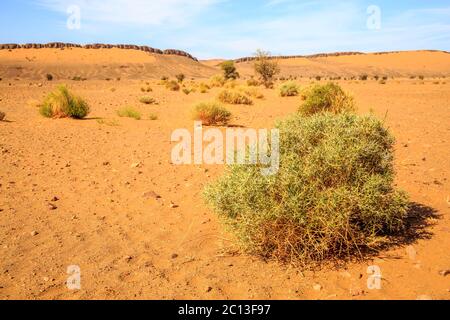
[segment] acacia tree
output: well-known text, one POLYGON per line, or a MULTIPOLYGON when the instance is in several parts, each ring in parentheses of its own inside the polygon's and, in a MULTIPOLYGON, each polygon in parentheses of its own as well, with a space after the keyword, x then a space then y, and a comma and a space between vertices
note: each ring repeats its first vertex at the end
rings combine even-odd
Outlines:
POLYGON ((276 60, 272 59, 270 52, 263 51, 258 49, 255 54, 256 61, 254 65, 255 72, 259 75, 260 79, 267 88, 271 87, 273 86, 273 82, 275 75, 279 73, 280 69, 276 60))
POLYGON ((258 49, 255 54, 256 61, 255 64, 255 71, 259 76, 259 77, 267 89, 273 86, 273 80, 275 76, 280 72, 280 67, 278 66, 278 62, 271 57, 270 52, 265 51, 258 49))

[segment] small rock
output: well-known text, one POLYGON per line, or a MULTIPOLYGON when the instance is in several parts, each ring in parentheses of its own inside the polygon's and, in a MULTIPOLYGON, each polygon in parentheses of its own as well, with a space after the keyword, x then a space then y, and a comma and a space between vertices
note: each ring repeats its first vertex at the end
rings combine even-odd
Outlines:
POLYGON ((213 289, 212 287, 208 286, 206 290, 207 293, 211 292, 213 289))
POLYGON ((59 198, 56 196, 51 199, 52 202, 56 202, 59 201, 59 198))
POLYGON ((105 161, 104 163, 103 161, 103 166, 107 166, 111 164, 110 163, 109 161, 105 161))
POLYGON ((180 256, 179 255, 174 253, 173 255, 172 253, 171 259, 176 259, 180 256))
POLYGON ((172 202, 170 202, 172 203, 168 206, 173 209, 180 207, 172 202))
POLYGON ((33 231, 29 234, 32 236, 33 236, 33 237, 38 235, 39 233, 37 231, 33 231))
POLYGON ((133 163, 131 166, 131 168, 140 168, 142 165, 142 163, 140 162, 136 163, 133 163))
POLYGON ((124 259, 126 262, 130 262, 133 258, 132 256, 125 256, 124 259))
POLYGON ((57 208, 58 207, 51 203, 48 203, 48 206, 49 210, 56 210, 57 208))
POLYGON ((315 284, 313 287, 314 290, 317 291, 321 291, 323 289, 322 285, 318 284, 315 284))
POLYGON ((443 270, 439 271, 439 274, 444 277, 447 277, 445 276, 450 275, 450 269, 446 270, 443 270))

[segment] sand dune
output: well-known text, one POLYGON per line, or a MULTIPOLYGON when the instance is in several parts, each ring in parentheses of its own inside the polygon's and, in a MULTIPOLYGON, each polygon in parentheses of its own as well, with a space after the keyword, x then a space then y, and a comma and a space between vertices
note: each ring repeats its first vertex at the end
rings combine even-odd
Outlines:
POLYGON ((141 51, 115 48, 109 49, 97 49, 71 48, 63 50, 57 49, 44 48, 42 49, 26 49, 0 50, 0 77, 6 78, 35 79, 43 79, 48 72, 58 79, 64 80, 78 77, 94 80, 103 80, 108 78, 147 79, 158 79, 163 76, 174 76, 178 73, 183 73, 188 77, 209 77, 217 71, 186 57, 175 55, 164 55, 149 53, 141 51))

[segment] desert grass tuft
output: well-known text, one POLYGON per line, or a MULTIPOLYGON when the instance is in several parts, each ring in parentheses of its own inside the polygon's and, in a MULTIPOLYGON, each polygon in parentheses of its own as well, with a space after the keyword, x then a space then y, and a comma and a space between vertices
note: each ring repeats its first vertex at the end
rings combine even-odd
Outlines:
POLYGON ((172 81, 167 81, 165 84, 166 88, 171 91, 178 91, 180 90, 180 86, 178 82, 174 80, 170 80, 172 81))
POLYGON ((252 105, 253 103, 252 99, 246 95, 237 91, 225 90, 224 90, 220 92, 218 96, 218 100, 224 103, 236 105, 242 104, 245 105, 252 105))
POLYGON ((80 119, 84 118, 89 114, 90 110, 88 105, 86 101, 80 97, 71 93, 65 85, 60 85, 51 93, 46 97, 44 101, 39 107, 39 111, 42 116, 50 118, 64 118, 68 117, 76 119, 80 119))
POLYGON ((149 105, 152 104, 157 104, 157 102, 154 98, 147 96, 143 96, 145 97, 141 97, 139 100, 141 103, 149 105))
POLYGON ((296 82, 292 81, 290 81, 283 83, 280 87, 280 93, 281 97, 289 97, 298 96, 300 92, 300 88, 298 84, 296 82))
POLYGON ((117 111, 117 115, 120 117, 125 117, 132 118, 136 120, 141 120, 142 117, 140 112, 133 107, 131 106, 125 106, 118 110, 117 111))
POLYGON ((280 134, 280 169, 274 176, 262 176, 259 165, 231 165, 219 180, 206 187, 204 194, 206 201, 220 216, 228 227, 234 232, 243 250, 261 257, 301 265, 308 265, 330 260, 340 261, 362 256, 366 252, 380 249, 386 242, 389 236, 403 232, 409 204, 407 194, 394 188, 394 178, 393 157, 394 139, 381 121, 372 116, 360 116, 349 113, 337 114, 321 113, 307 117, 297 114, 277 124, 280 134))
POLYGON ((217 102, 203 102, 198 104, 194 107, 193 114, 193 119, 195 120, 202 121, 203 124, 208 126, 217 125, 227 125, 231 118, 232 113, 217 102))

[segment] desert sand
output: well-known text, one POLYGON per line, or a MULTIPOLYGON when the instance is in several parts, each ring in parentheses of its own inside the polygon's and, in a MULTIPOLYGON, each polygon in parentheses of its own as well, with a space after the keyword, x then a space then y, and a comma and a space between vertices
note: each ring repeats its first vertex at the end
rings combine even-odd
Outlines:
MULTIPOLYGON (((220 72, 216 61, 204 64, 180 56, 161 56, 119 49, 90 50, 75 48, 70 50, 34 49, 0 50, 0 111, 6 112, 6 120, 0 123, 0 299, 382 299, 414 299, 419 298, 450 299, 450 276, 445 271, 450 269, 450 78, 450 55, 442 52, 407 52, 382 55, 347 56, 279 61, 284 75, 303 76, 297 80, 302 87, 309 85, 311 76, 328 74, 342 77, 364 73, 390 77, 385 86, 372 79, 365 81, 339 81, 340 85, 355 96, 361 114, 372 111, 386 122, 397 139, 396 156, 397 185, 408 192, 415 205, 415 213, 423 216, 414 223, 408 241, 385 250, 365 261, 356 261, 340 267, 325 265, 318 270, 306 270, 241 254, 236 249, 232 235, 225 230, 215 214, 205 205, 201 194, 204 186, 222 174, 224 166, 176 166, 171 164, 171 134, 174 129, 187 128, 192 131, 191 109, 196 102, 214 99, 220 89, 212 89, 206 94, 173 92, 157 84, 159 77, 182 73, 198 82, 220 72), (50 120, 39 115, 36 105, 61 82, 90 102, 92 112, 86 120, 50 120), (80 265, 82 290, 70 291, 65 285, 68 265, 80 265), (382 290, 369 290, 367 268, 372 265, 380 266, 382 273, 382 290), (116 110, 125 105, 133 105, 143 113, 143 121, 117 117, 116 110), (160 104, 148 106, 138 103, 143 95, 153 96, 160 104), (154 92, 142 94, 141 89, 148 82, 154 92), (425 75, 425 80, 409 79, 411 75, 425 75), (147 120, 150 113, 158 114, 158 121, 147 120), (86 81, 68 80, 75 76, 86 77, 86 81), (46 73, 54 75, 54 81, 45 80, 46 73)), ((281 98, 276 90, 259 88, 265 97, 251 106, 226 106, 234 113, 232 124, 252 128, 272 128, 275 121, 296 111, 300 102, 299 97, 281 98)), ((252 74, 250 62, 237 64, 244 78, 252 74)))

